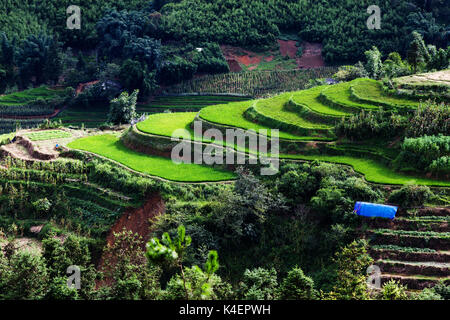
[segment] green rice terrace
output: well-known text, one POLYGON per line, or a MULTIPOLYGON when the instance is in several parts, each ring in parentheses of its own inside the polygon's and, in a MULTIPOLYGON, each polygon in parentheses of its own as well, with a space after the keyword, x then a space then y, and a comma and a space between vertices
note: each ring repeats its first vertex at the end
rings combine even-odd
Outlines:
MULTIPOLYGON (((132 189, 127 190, 107 182, 102 182, 101 167, 113 168, 136 179, 151 179, 157 183, 169 182, 181 185, 227 183, 237 179, 236 166, 174 163, 171 158, 173 150, 183 136, 191 147, 225 149, 244 155, 246 159, 262 156, 270 158, 274 156, 269 149, 266 154, 252 149, 248 144, 242 145, 210 137, 204 137, 193 129, 200 123, 203 131, 210 128, 223 133, 228 129, 254 130, 256 136, 266 135, 269 139, 274 137, 273 129, 279 129, 279 156, 283 163, 314 163, 318 161, 341 165, 374 186, 396 190, 404 185, 430 186, 439 195, 438 202, 440 206, 450 204, 449 193, 450 181, 446 165, 437 173, 431 169, 422 172, 413 166, 400 168, 402 154, 408 147, 408 138, 403 145, 397 134, 365 137, 354 136, 356 123, 365 117, 372 121, 389 113, 388 122, 406 126, 401 120, 404 115, 419 115, 425 101, 387 89, 382 82, 368 79, 357 79, 352 81, 331 85, 322 85, 298 91, 293 91, 258 99, 240 96, 218 95, 158 96, 150 104, 137 106, 138 114, 147 114, 146 119, 133 125, 99 130, 73 127, 86 121, 74 114, 62 113, 63 123, 70 124, 71 128, 30 129, 2 135, 0 178, 8 182, 7 188, 21 189, 26 176, 28 188, 35 188, 50 194, 55 182, 63 190, 68 202, 86 208, 86 215, 80 214, 69 223, 79 223, 86 232, 95 225, 96 236, 102 237, 125 208, 138 208, 141 204, 132 189), (92 217, 92 209, 99 214, 92 217)), ((448 209, 433 206, 423 209, 404 209, 394 223, 376 219, 365 222, 360 235, 370 241, 370 254, 383 272, 382 283, 395 279, 408 286, 409 290, 420 290, 435 285, 440 281, 449 282, 450 249, 449 244, 448 209)), ((22 220, 23 227, 47 225, 37 220, 22 220)), ((448 113, 448 104, 432 105, 436 109, 448 113)), ((14 101, 11 96, 1 101, 14 101)))
MULTIPOLYGON (((193 124, 196 120, 203 125, 203 129, 214 128, 223 132, 230 128, 259 131, 266 130, 268 138, 272 136, 271 129, 278 129, 280 142, 280 158, 289 161, 305 161, 318 160, 351 166, 369 182, 394 185, 415 184, 434 186, 450 186, 450 182, 443 176, 426 176, 412 170, 408 172, 396 169, 393 163, 400 149, 399 143, 389 138, 371 139, 365 142, 353 142, 351 137, 339 137, 334 127, 342 121, 346 122, 361 112, 375 112, 380 109, 414 113, 421 101, 387 92, 383 87, 381 82, 369 79, 357 79, 333 85, 320 86, 300 91, 288 92, 264 99, 248 100, 244 96, 221 95, 193 95, 163 96, 155 97, 149 105, 137 105, 137 111, 143 113, 151 112, 145 121, 140 122, 123 132, 99 136, 95 129, 85 137, 67 144, 69 148, 90 152, 117 162, 135 171, 169 180, 191 182, 232 180, 234 175, 225 168, 207 167, 200 165, 171 164, 170 156, 174 143, 170 140, 175 130, 183 129, 189 134, 191 139, 205 147, 209 145, 232 148, 249 156, 258 156, 258 152, 247 147, 195 136, 193 124)), ((39 88, 1 97, 1 102, 16 103, 29 101, 33 97, 52 97, 60 92, 41 87, 39 88)), ((56 139, 64 139, 68 137, 66 132, 56 130, 23 134, 32 141, 56 139)), ((66 119, 62 113, 62 119, 72 125, 79 123, 81 119, 66 119)), ((94 116, 87 112, 86 117, 94 116)))

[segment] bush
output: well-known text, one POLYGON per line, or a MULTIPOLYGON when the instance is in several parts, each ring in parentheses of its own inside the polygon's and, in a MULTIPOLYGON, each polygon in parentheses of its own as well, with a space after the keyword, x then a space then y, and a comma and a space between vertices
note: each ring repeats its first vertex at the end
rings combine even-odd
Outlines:
POLYGON ((449 172, 448 162, 448 158, 450 155, 450 136, 437 135, 439 136, 425 136, 418 138, 408 138, 403 142, 401 151, 397 158, 395 159, 394 164, 397 168, 413 168, 421 172, 425 171, 430 172, 444 173, 445 171, 449 172))
POLYGON ((406 134, 409 137, 418 137, 426 135, 437 135, 439 134, 450 135, 450 122, 447 120, 450 119, 450 105, 443 103, 438 104, 432 101, 426 101, 428 102, 421 103, 417 109, 413 117, 411 118, 407 127, 406 134))
POLYGON ((269 270, 262 268, 257 268, 250 271, 248 269, 245 271, 243 279, 240 285, 240 298, 246 300, 273 300, 277 298, 277 289, 278 285, 277 278, 277 271, 273 268, 269 270))
POLYGON ((285 300, 312 300, 317 298, 317 293, 314 289, 314 281, 310 278, 306 276, 303 272, 301 268, 295 267, 288 274, 281 284, 280 289, 280 299, 285 300))
POLYGON ((333 76, 334 79, 338 81, 344 81, 344 82, 353 80, 359 78, 366 78, 369 76, 362 63, 358 62, 357 64, 353 65, 347 65, 339 67, 339 71, 335 74, 333 76))
POLYGON ((407 287, 402 285, 398 282, 394 280, 389 281, 383 285, 381 292, 379 296, 379 299, 384 300, 408 300, 408 296, 406 292, 407 288, 407 287))
POLYGON ((389 202, 392 203, 397 204, 403 207, 414 207, 423 206, 428 200, 434 196, 434 195, 428 186, 421 186, 411 185, 409 186, 405 186, 398 190, 392 192, 389 197, 389 202))

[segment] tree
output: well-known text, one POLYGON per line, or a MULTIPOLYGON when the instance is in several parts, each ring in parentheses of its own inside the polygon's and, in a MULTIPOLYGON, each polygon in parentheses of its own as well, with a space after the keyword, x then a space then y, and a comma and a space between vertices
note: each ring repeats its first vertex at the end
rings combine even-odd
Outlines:
POLYGON ((42 241, 43 247, 42 256, 45 260, 50 281, 48 297, 67 299, 72 299, 81 298, 85 299, 92 298, 95 290, 95 281, 97 274, 95 268, 91 263, 91 257, 87 241, 83 238, 73 235, 69 235, 64 242, 55 237, 54 233, 50 233, 48 237, 42 241), (67 270, 69 266, 76 266, 80 268, 81 282, 81 289, 75 292, 65 289, 62 283, 63 279, 67 280, 67 270))
POLYGON ((130 123, 132 119, 136 118, 136 110, 135 112, 136 107, 137 97, 140 90, 134 90, 130 96, 126 91, 122 92, 118 98, 111 100, 110 105, 110 110, 108 116, 108 121, 117 124, 121 124, 130 123))
POLYGON ((367 243, 364 239, 358 241, 354 241, 337 253, 335 261, 337 265, 337 280, 333 290, 338 299, 347 300, 364 300, 369 298, 367 284, 367 268, 372 264, 373 260, 367 253, 367 243))
MULTIPOLYGON (((195 265, 190 268, 184 268, 184 275, 186 282, 186 288, 189 300, 209 300, 230 299, 232 295, 231 285, 223 281, 218 275, 214 274, 219 266, 217 252, 215 251, 210 251, 205 265, 204 270, 195 265)), ((186 299, 183 280, 178 273, 168 282, 166 290, 162 294, 163 299, 174 300, 186 299)))
POLYGON ((430 60, 430 55, 421 35, 417 32, 412 32, 412 36, 413 40, 411 42, 407 52, 407 57, 408 61, 414 68, 414 72, 417 73, 417 68, 420 63, 428 63, 430 60))
POLYGON ((3 93, 8 86, 13 86, 16 80, 16 73, 15 69, 16 59, 16 53, 17 49, 16 46, 15 41, 9 41, 6 35, 3 33, 1 34, 0 55, 0 93, 3 93))
POLYGON ((167 262, 176 265, 180 270, 183 282, 186 300, 189 298, 189 294, 184 273, 183 262, 183 258, 186 250, 191 244, 192 240, 190 236, 186 236, 184 225, 179 225, 177 232, 177 237, 173 241, 167 232, 163 234, 161 241, 157 238, 152 238, 147 244, 147 250, 146 255, 150 263, 157 264, 167 262))
POLYGON ((282 282, 280 286, 280 299, 285 300, 311 300, 317 298, 317 293, 314 287, 314 282, 311 278, 306 276, 303 272, 301 268, 296 267, 289 271, 287 276, 282 282))
POLYGON ((191 237, 186 235, 184 226, 180 225, 177 230, 177 236, 173 241, 167 232, 163 234, 161 241, 157 238, 152 238, 147 244, 147 250, 146 255, 150 263, 154 264, 174 266, 180 270, 180 274, 173 277, 170 281, 164 294, 175 299, 182 299, 183 295, 185 300, 194 299, 215 299, 229 296, 230 289, 228 285, 222 282, 221 278, 213 274, 219 269, 218 255, 215 250, 209 251, 207 260, 203 270, 197 266, 193 266, 190 268, 184 268, 183 263, 186 250, 191 244, 192 240, 191 237))
POLYGON ((271 269, 257 268, 249 271, 248 269, 244 272, 244 276, 240 285, 239 291, 240 293, 240 298, 246 300, 274 300, 278 298, 278 290, 277 273, 274 268, 271 269))
POLYGON ((373 46, 372 49, 365 52, 367 62, 365 67, 371 78, 378 79, 380 76, 381 71, 382 67, 381 54, 377 47, 373 46))
POLYGON ((34 300, 43 298, 45 296, 47 288, 48 274, 44 259, 39 255, 25 251, 17 251, 11 258, 10 262, 11 270, 11 275, 8 282, 8 290, 7 299, 15 299, 34 300))
POLYGON ((29 36, 23 43, 19 51, 18 58, 19 74, 22 86, 24 87, 28 85, 32 77, 36 78, 35 84, 39 84, 45 82, 48 80, 57 80, 61 71, 61 61, 59 51, 59 45, 53 37, 41 33, 39 36, 29 36))
POLYGON ((141 236, 129 230, 123 229, 122 231, 114 234, 114 239, 113 243, 107 245, 104 252, 104 261, 102 269, 106 277, 104 283, 111 283, 111 294, 114 299, 124 299, 128 300, 147 299, 154 299, 158 297, 160 289, 159 285, 160 269, 153 266, 148 265, 144 248, 144 243, 141 236))

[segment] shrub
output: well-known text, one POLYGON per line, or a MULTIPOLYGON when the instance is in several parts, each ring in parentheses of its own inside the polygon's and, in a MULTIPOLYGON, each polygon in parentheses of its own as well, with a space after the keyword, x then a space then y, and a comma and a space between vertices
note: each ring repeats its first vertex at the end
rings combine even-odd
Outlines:
POLYGON ((425 202, 427 202, 433 195, 433 194, 429 187, 425 186, 408 185, 410 186, 405 186, 398 190, 392 192, 389 197, 389 202, 392 203, 397 204, 404 207, 412 207, 423 206, 425 202))
POLYGON ((240 293, 241 299, 248 300, 273 300, 277 298, 277 289, 278 285, 277 278, 277 273, 275 269, 256 268, 252 270, 246 270, 242 281, 240 285, 240 293))
POLYGON ((408 296, 406 292, 407 288, 407 287, 402 285, 398 282, 394 280, 389 281, 383 285, 379 298, 382 300, 407 300, 408 296))
POLYGON ((350 81, 359 78, 367 78, 368 74, 363 65, 361 62, 356 63, 358 64, 352 65, 347 65, 339 67, 339 71, 333 75, 333 79, 340 81, 350 81))
POLYGON ((306 276, 303 272, 301 268, 295 267, 288 274, 281 284, 280 289, 280 299, 285 300, 309 300, 316 299, 317 293, 314 289, 314 281, 310 278, 306 276))
POLYGON ((411 118, 407 127, 406 134, 409 137, 418 137, 426 135, 435 135, 439 134, 450 135, 450 105, 443 103, 438 104, 432 101, 427 101, 419 105, 413 117, 411 118))
POLYGON ((445 164, 448 164, 448 156, 450 156, 450 136, 437 135, 439 136, 425 136, 418 138, 408 138, 403 142, 401 151, 397 158, 395 159, 394 164, 397 168, 411 167, 419 171, 433 171, 439 173, 447 171, 448 173, 449 167, 445 164))

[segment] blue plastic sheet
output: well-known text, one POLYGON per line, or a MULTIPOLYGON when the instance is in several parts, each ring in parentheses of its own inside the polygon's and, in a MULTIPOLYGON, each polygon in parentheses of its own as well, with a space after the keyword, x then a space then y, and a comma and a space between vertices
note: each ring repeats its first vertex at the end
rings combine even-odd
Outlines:
POLYGON ((362 202, 356 202, 354 210, 359 216, 372 217, 377 217, 390 219, 394 219, 397 213, 398 207, 386 205, 370 203, 362 202))

